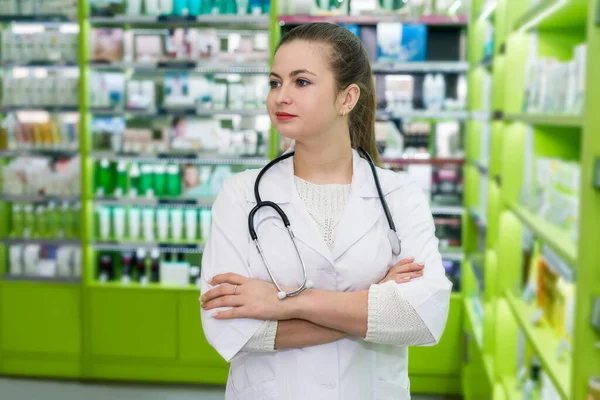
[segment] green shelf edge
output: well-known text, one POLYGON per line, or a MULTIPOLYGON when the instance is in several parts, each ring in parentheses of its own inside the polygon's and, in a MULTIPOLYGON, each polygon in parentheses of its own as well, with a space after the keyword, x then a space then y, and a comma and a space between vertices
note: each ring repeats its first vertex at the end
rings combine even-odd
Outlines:
POLYGON ((475 337, 475 341, 480 352, 483 353, 483 323, 477 323, 478 318, 475 314, 474 310, 473 299, 466 297, 464 301, 465 310, 467 318, 467 322, 470 326, 473 332, 475 337))
POLYGON ((517 298, 511 293, 507 291, 506 296, 509 307, 522 330, 538 356, 542 364, 544 369, 556 387, 563 399, 568 399, 571 388, 571 358, 563 362, 556 360, 555 355, 556 350, 560 341, 550 327, 544 322, 539 326, 535 326, 530 323, 530 318, 534 311, 534 307, 527 306, 523 301, 517 298))
POLYGON ((569 238, 566 232, 553 224, 546 221, 544 219, 533 214, 515 203, 508 205, 515 215, 532 231, 556 252, 568 263, 575 268, 577 264, 577 244, 569 238))
POLYGON ((578 127, 583 127, 583 117, 576 115, 563 115, 541 114, 525 114, 504 114, 504 120, 509 121, 515 121, 527 123, 534 125, 551 126, 578 127))
POLYGON ((504 376, 501 380, 506 396, 506 398, 510 400, 515 399, 523 399, 523 392, 516 387, 516 378, 511 376, 504 376))
POLYGON ((513 31, 528 30, 535 28, 556 29, 556 28, 577 27, 585 28, 587 21, 587 14, 588 0, 572 0, 568 1, 562 0, 542 0, 539 4, 532 7, 524 13, 521 17, 517 19, 513 26, 513 31), (539 22, 535 20, 539 18, 539 22), (543 14, 548 13, 548 15, 543 14))
POLYGON ((137 282, 132 282, 129 284, 123 284, 120 282, 114 281, 103 283, 97 281, 93 281, 86 286, 95 289, 118 290, 127 290, 150 291, 155 291, 194 292, 200 292, 200 288, 193 285, 183 286, 175 286, 163 285, 156 283, 150 283, 147 285, 142 285, 137 282))

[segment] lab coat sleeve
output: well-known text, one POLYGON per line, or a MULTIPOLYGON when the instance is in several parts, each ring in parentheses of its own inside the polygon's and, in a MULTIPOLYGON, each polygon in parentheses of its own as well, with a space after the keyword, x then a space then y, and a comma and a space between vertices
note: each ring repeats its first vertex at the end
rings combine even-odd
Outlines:
MULTIPOLYGON (((216 275, 231 272, 251 278, 248 260, 249 247, 248 218, 244 208, 245 197, 241 185, 242 176, 234 176, 225 182, 212 207, 212 221, 210 234, 203 254, 201 274, 201 292, 204 293, 213 288, 208 282, 216 275)), ((203 330, 209 344, 228 362, 232 360, 261 326, 263 321, 251 319, 216 320, 210 315, 218 310, 205 311, 201 308, 201 317, 203 330)))
POLYGON ((445 329, 447 320, 452 283, 447 279, 438 248, 439 241, 435 234, 435 228, 433 218, 428 200, 420 187, 415 183, 410 182, 396 193, 393 206, 393 212, 395 223, 401 239, 402 249, 399 259, 414 257, 416 262, 423 262, 425 266, 422 277, 414 279, 407 283, 396 284, 396 289, 400 297, 404 298, 412 306, 429 330, 434 339, 431 344, 438 343, 445 329))

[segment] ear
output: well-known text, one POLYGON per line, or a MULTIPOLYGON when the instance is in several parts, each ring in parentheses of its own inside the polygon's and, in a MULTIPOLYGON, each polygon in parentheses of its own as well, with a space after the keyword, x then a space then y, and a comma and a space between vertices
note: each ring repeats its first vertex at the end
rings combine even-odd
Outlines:
POLYGON ((352 111, 355 107, 360 97, 360 89, 358 85, 354 84, 351 84, 341 92, 339 98, 341 103, 341 107, 339 111, 339 114, 344 116, 352 111))

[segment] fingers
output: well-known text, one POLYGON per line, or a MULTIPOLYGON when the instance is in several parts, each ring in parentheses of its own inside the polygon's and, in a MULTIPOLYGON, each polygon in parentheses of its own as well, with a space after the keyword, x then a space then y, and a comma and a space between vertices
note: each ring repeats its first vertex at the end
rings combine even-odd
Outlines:
POLYGON ((391 268, 388 273, 389 274, 407 273, 414 272, 421 272, 424 268, 424 264, 422 263, 405 263, 407 264, 400 265, 396 265, 391 268))
POLYGON ((240 290, 239 285, 236 291, 235 285, 227 284, 223 284, 225 285, 220 285, 210 290, 205 293, 200 297, 200 301, 203 303, 213 300, 220 297, 236 294, 239 294, 240 290))
POLYGON ((202 302, 202 308, 207 311, 218 308, 233 307, 239 307, 243 305, 243 302, 240 296, 235 295, 228 295, 226 296, 222 296, 206 302, 202 302))
POLYGON ((422 272, 413 272, 415 273, 396 274, 392 277, 392 281, 393 280, 397 283, 405 283, 410 281, 413 279, 418 278, 422 276, 422 272))
POLYGON ((411 257, 401 260, 393 266, 399 266, 412 263, 414 262, 414 258, 412 257, 411 257))
POLYGON ((240 285, 244 283, 249 279, 241 275, 233 273, 224 273, 226 274, 215 275, 209 283, 209 284, 214 286, 219 284, 228 283, 232 285, 240 285))
POLYGON ((246 311, 243 307, 239 307, 235 308, 232 308, 232 309, 220 312, 217 312, 212 315, 214 319, 224 320, 242 318, 247 318, 246 311))

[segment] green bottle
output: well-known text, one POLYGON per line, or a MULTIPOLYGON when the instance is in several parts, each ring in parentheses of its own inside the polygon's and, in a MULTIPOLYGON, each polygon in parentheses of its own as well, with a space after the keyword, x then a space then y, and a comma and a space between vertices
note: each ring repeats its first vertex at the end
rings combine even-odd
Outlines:
POLYGON ((24 229, 24 218, 22 206, 18 204, 14 204, 12 210, 12 237, 19 238, 23 237, 24 229))
POLYGON ((116 197, 120 197, 125 195, 128 193, 129 179, 129 174, 127 168, 127 163, 124 161, 120 161, 117 165, 116 183, 115 194, 116 197))
POLYGON ((154 166, 154 195, 158 197, 162 197, 165 195, 166 191, 167 180, 166 175, 166 166, 159 164, 154 166))
POLYGON ((167 168, 167 179, 166 192, 168 196, 173 197, 177 197, 181 196, 182 190, 182 182, 181 178, 180 169, 178 165, 169 165, 167 168))

